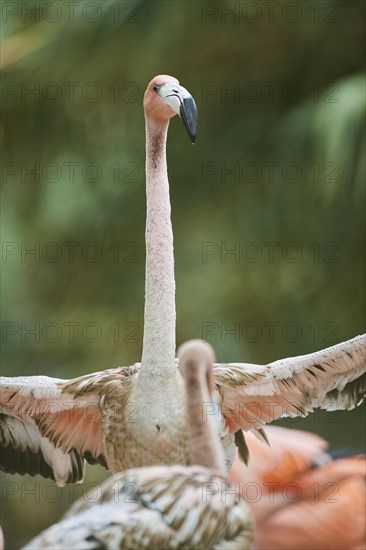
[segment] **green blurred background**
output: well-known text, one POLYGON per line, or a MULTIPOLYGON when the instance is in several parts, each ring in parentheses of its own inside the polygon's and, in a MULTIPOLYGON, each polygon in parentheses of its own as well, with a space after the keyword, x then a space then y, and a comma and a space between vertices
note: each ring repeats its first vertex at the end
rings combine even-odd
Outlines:
MULTIPOLYGON (((169 130, 168 157, 174 231, 177 287, 177 344, 191 337, 205 337, 215 346, 219 361, 267 362, 284 356, 310 353, 365 331, 364 259, 365 103, 364 60, 364 0, 274 2, 126 1, 34 2, 2 1, 2 330, 2 374, 10 376, 40 374, 66 378, 138 361, 141 355, 144 288, 144 239, 145 205, 143 93, 150 78, 161 73, 175 75, 196 99, 199 113, 197 144, 192 148, 180 122, 174 119, 169 130)), ((90 485, 59 489, 51 482, 36 478, 2 475, 1 516, 8 548, 15 548, 59 518, 63 510, 90 485)), ((307 419, 283 421, 278 424, 308 429, 326 437, 333 447, 364 448, 365 412, 360 408, 352 412, 310 415, 307 419)), ((107 475, 101 467, 88 467, 86 481, 91 484, 107 475)))

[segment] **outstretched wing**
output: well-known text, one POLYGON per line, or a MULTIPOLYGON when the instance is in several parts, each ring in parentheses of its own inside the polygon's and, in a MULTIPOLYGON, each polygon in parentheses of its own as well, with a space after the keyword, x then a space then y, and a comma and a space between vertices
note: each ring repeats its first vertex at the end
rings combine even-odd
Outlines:
POLYGON ((222 398, 222 411, 231 430, 235 432, 239 429, 249 430, 261 428, 265 424, 284 416, 305 416, 316 407, 328 410, 351 409, 358 405, 366 394, 366 335, 361 335, 350 340, 311 354, 279 360, 265 366, 245 364, 241 363, 216 365, 214 369, 216 383, 222 398))
POLYGON ((68 381, 41 376, 28 377, 0 378, 0 442, 1 452, 0 467, 4 472, 35 475, 40 474, 44 477, 53 479, 59 484, 80 482, 83 478, 85 459, 92 464, 99 463, 107 467, 102 437, 102 417, 105 395, 108 389, 108 385, 124 379, 127 371, 136 373, 136 368, 121 367, 91 374, 68 381))

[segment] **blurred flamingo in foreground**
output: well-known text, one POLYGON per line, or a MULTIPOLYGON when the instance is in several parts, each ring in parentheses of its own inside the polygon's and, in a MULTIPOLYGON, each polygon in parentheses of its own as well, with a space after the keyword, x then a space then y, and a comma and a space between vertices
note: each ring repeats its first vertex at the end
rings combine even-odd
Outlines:
POLYGON ((254 549, 258 550, 279 549, 304 550, 324 550, 328 549, 343 550, 361 550, 366 548, 366 520, 365 516, 366 494, 366 456, 362 454, 335 459, 326 452, 327 442, 317 435, 302 431, 271 426, 266 429, 271 447, 265 446, 249 433, 246 437, 250 455, 250 462, 248 468, 237 458, 230 473, 230 481, 240 483, 240 493, 248 502, 252 509, 256 522, 254 549))

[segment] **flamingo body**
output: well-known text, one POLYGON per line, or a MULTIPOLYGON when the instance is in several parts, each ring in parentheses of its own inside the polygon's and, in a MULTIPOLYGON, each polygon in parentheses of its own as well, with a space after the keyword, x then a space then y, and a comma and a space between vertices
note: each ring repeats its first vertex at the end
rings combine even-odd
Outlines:
POLYGON ((228 483, 223 453, 212 417, 204 421, 201 412, 203 403, 208 402, 214 386, 212 376, 213 351, 210 346, 199 341, 191 341, 183 345, 180 352, 185 386, 185 393, 188 421, 189 443, 194 466, 156 466, 129 470, 111 477, 89 497, 87 502, 81 499, 75 503, 61 522, 50 527, 27 545, 25 549, 98 549, 102 548, 132 550, 138 549, 201 550, 206 549, 249 550, 252 538, 253 524, 249 508, 228 483))
MULTIPOLYGON (((85 460, 91 463, 100 463, 115 473, 127 468, 158 464, 190 464, 191 458, 188 446, 183 380, 175 357, 176 345, 175 337, 176 327, 173 236, 166 153, 167 136, 170 119, 178 114, 182 119, 192 142, 196 138, 197 110, 193 97, 173 76, 159 75, 150 81, 144 96, 146 141, 146 260, 144 330, 141 364, 98 372, 67 381, 45 377, 1 378, 0 383, 0 444, 2 448, 1 467, 6 472, 38 474, 56 480, 58 484, 80 482, 83 478, 85 460)), ((229 469, 235 457, 235 434, 243 429, 259 433, 264 425, 284 416, 305 416, 316 407, 333 410, 354 408, 362 401, 366 390, 366 336, 362 335, 312 354, 284 359, 265 365, 238 363, 219 364, 215 365, 216 401, 221 410, 220 435, 229 469)), ((215 412, 212 408, 204 412, 211 415, 215 412)))
MULTIPOLYGON (((177 361, 168 380, 158 378, 159 388, 157 395, 152 391, 148 398, 138 389, 138 381, 141 374, 141 364, 98 372, 67 381, 45 377, 2 378, 0 385, 0 443, 3 448, 1 460, 3 470, 13 473, 39 474, 54 479, 60 484, 77 482, 83 479, 84 459, 92 464, 99 463, 116 473, 127 468, 158 464, 190 463, 184 407, 184 386, 177 361)), ((279 376, 276 364, 282 369, 282 361, 265 366, 244 364, 216 364, 214 368, 217 397, 221 410, 220 438, 224 448, 228 469, 235 459, 234 434, 238 428, 255 431, 281 416, 305 416, 317 406, 332 409, 351 409, 362 401, 365 392, 366 336, 360 336, 331 348, 305 356, 286 359, 287 371, 279 376)), ((207 408, 209 415, 214 408, 207 408)))
POLYGON ((365 505, 366 499, 366 456, 362 455, 334 460, 326 453, 327 443, 322 438, 306 432, 275 427, 269 427, 267 432, 271 447, 264 446, 249 434, 246 438, 252 460, 246 468, 237 459, 230 473, 230 480, 235 483, 241 495, 250 495, 248 488, 255 484, 260 498, 247 499, 252 510, 256 523, 254 546, 256 550, 311 550, 315 549, 324 550, 365 549, 366 533, 365 505))

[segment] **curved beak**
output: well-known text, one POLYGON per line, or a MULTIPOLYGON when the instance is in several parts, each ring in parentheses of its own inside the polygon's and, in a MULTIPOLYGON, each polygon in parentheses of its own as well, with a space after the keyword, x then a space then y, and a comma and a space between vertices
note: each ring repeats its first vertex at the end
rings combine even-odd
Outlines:
POLYGON ((192 96, 190 96, 183 99, 180 108, 180 115, 187 132, 192 143, 195 143, 198 117, 197 107, 194 100, 192 96))
POLYGON ((156 86, 156 91, 164 102, 171 107, 174 112, 180 116, 182 120, 191 141, 193 143, 195 142, 197 129, 198 113, 195 101, 191 94, 183 87, 179 85, 171 83, 166 83, 160 86, 156 86))

